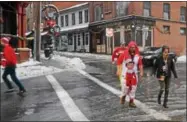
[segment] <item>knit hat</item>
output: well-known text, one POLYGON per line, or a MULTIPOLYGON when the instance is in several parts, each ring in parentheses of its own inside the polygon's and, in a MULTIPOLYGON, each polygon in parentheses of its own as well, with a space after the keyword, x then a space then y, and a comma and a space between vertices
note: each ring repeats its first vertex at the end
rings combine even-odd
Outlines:
POLYGON ((0 41, 6 44, 9 44, 10 38, 8 37, 4 37, 0 39, 0 41))

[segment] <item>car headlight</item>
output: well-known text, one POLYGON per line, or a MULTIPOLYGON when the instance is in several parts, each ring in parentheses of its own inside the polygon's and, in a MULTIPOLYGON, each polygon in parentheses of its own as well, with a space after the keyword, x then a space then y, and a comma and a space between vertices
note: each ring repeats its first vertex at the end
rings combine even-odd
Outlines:
POLYGON ((143 58, 147 59, 151 59, 153 56, 151 54, 150 56, 146 56, 143 58))

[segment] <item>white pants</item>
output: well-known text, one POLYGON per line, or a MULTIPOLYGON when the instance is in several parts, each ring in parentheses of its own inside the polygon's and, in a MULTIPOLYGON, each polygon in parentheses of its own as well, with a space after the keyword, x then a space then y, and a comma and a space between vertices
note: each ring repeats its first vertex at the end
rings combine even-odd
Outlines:
POLYGON ((127 96, 127 95, 131 98, 129 99, 134 99, 135 97, 136 90, 137 88, 138 80, 138 76, 136 73, 137 83, 137 84, 132 86, 132 88, 130 91, 129 86, 126 85, 126 80, 122 75, 121 78, 121 98, 123 96, 127 96))

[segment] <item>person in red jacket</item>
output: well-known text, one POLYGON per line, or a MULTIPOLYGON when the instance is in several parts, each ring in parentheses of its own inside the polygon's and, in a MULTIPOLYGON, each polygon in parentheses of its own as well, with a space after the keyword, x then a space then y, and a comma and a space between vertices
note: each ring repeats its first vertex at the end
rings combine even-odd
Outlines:
POLYGON ((4 81, 8 88, 8 89, 5 93, 13 92, 14 90, 14 89, 11 83, 8 79, 7 76, 10 75, 11 77, 11 78, 19 88, 19 93, 17 94, 21 94, 27 91, 25 89, 24 87, 20 81, 18 79, 16 75, 16 70, 15 72, 17 60, 16 57, 16 55, 14 50, 9 44, 9 42, 10 38, 6 38, 4 37, 0 39, 1 45, 4 47, 3 52, 3 56, 5 60, 5 69, 2 77, 4 81))
MULTIPOLYGON (((120 47, 116 48, 113 52, 112 57, 112 63, 115 64, 116 63, 117 64, 119 56, 124 53, 124 52, 126 48, 126 47, 125 43, 122 42, 120 47)), ((117 67, 117 71, 120 70, 120 71, 123 69, 121 67, 122 65, 118 66, 117 67)), ((120 83, 120 88, 121 86, 121 80, 120 75, 118 76, 120 83)), ((117 75, 117 72, 116 73, 117 75)), ((122 72, 120 72, 120 73, 121 73, 122 72)))
POLYGON ((124 51, 126 48, 125 43, 121 43, 121 46, 117 48, 113 51, 112 58, 112 63, 114 64, 116 60, 117 63, 117 60, 120 55, 120 54, 124 53, 124 51))
MULTIPOLYGON (((140 56, 138 47, 136 43, 137 42, 132 41, 130 43, 129 41, 128 48, 123 52, 125 53, 121 54, 118 60, 117 65, 122 65, 121 81, 123 85, 121 91, 122 89, 122 94, 120 99, 120 103, 123 104, 125 103, 125 99, 127 94, 127 90, 129 89, 126 83, 127 83, 126 80, 127 66, 126 64, 128 60, 132 60, 134 62, 134 66, 133 69, 135 73, 136 77, 136 81, 132 86, 131 84, 131 89, 129 95, 130 93, 130 101, 129 106, 134 107, 136 107, 135 103, 134 105, 134 101, 137 85, 139 79, 138 78, 138 70, 140 70, 140 76, 143 77, 143 70, 142 57, 140 56)), ((117 71, 118 73, 116 74, 120 75, 119 72, 121 71, 117 71)))

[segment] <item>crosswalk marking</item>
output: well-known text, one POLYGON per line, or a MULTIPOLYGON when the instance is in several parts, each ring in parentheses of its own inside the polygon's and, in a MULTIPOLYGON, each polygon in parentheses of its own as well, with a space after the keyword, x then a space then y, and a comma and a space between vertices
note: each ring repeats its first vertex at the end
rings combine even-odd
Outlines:
POLYGON ((69 95, 64 89, 52 75, 50 75, 46 76, 46 77, 51 84, 60 100, 67 114, 68 114, 72 121, 89 121, 85 116, 75 104, 72 99, 69 95))
MULTIPOLYGON (((137 106, 138 107, 143 111, 151 116, 152 116, 156 119, 165 120, 171 120, 171 118, 166 115, 167 114, 161 113, 155 110, 150 108, 145 104, 140 102, 141 101, 135 100, 135 102, 137 106)), ((118 90, 110 86, 105 83, 104 83, 98 79, 92 76, 86 72, 82 70, 78 69, 77 70, 78 72, 83 75, 90 79, 96 83, 100 86, 104 88, 109 91, 118 96, 120 96, 120 93, 122 93, 118 90)), ((127 96, 127 101, 129 101, 129 99, 127 96)))

